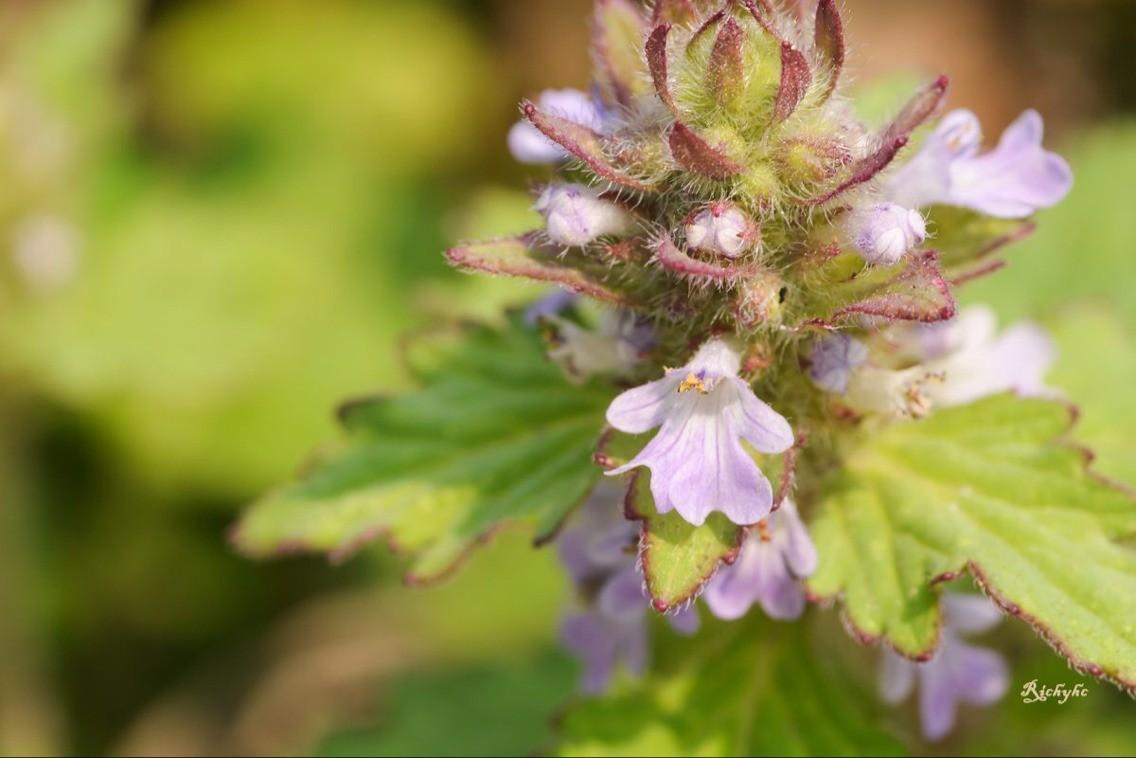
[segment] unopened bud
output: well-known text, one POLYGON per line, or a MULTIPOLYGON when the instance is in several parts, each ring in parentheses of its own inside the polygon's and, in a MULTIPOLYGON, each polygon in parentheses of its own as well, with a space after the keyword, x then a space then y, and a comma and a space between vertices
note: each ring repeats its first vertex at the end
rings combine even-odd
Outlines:
POLYGON ((884 203, 852 210, 844 220, 845 235, 848 243, 855 247, 868 263, 879 265, 891 265, 896 263, 908 252, 926 239, 926 228, 924 219, 920 213, 892 203, 884 203))
POLYGON ((573 247, 584 246, 603 236, 624 234, 632 230, 632 216, 620 206, 601 198, 597 191, 580 184, 553 184, 546 188, 533 208, 545 216, 547 236, 554 242, 573 247))
POLYGON ((694 216, 687 225, 685 230, 688 248, 714 253, 730 258, 735 258, 752 248, 759 236, 757 226, 737 207, 727 203, 714 203, 694 216))
POLYGON ((780 321, 782 312, 782 302, 785 295, 785 289, 782 280, 771 272, 762 272, 746 279, 738 284, 733 310, 736 323, 740 328, 751 329, 763 324, 776 323, 780 321))

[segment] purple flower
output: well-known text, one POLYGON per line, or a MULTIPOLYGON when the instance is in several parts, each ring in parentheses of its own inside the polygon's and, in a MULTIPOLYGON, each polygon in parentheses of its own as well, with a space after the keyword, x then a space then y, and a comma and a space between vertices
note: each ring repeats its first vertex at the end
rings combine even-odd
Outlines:
MULTIPOLYGON (((575 89, 545 90, 539 97, 538 106, 545 112, 571 121, 596 131, 601 131, 603 127, 603 113, 600 106, 590 95, 575 89)), ((528 121, 520 121, 511 128, 507 139, 510 152, 519 162, 535 164, 557 163, 568 158, 568 153, 559 145, 549 139, 528 121)))
POLYGON ((693 217, 687 225, 685 231, 687 243, 690 248, 715 253, 730 258, 736 258, 752 246, 757 236, 755 224, 737 207, 727 203, 714 203, 693 217))
POLYGON ((779 509, 749 532, 734 564, 721 569, 710 582, 702 596, 712 613, 719 618, 729 620, 742 618, 754 603, 759 603, 769 616, 776 619, 789 620, 799 617, 804 610, 805 596, 797 580, 811 575, 816 570, 817 558, 815 547, 792 502, 786 499, 779 509))
POLYGON ((658 512, 676 511, 691 524, 701 525, 712 511, 721 511, 736 524, 754 524, 771 513, 772 487, 742 444, 742 439, 760 453, 781 453, 794 444, 793 430, 783 417, 757 398, 747 383, 738 377, 741 356, 720 338, 705 343, 686 366, 668 371, 663 378, 624 392, 613 401, 607 411, 607 421, 618 430, 636 435, 661 426, 660 430, 634 459, 608 474, 619 474, 643 465, 651 470, 651 489, 658 512))
POLYGON ((886 648, 880 662, 879 687, 881 697, 890 704, 898 704, 910 695, 918 678, 920 719, 924 736, 931 741, 939 740, 951 731, 955 723, 958 704, 963 702, 978 706, 992 705, 1005 694, 1010 681, 1006 661, 996 651, 971 645, 963 641, 959 635, 981 633, 995 626, 1001 619, 1001 612, 984 597, 949 593, 943 596, 943 625, 940 646, 931 659, 924 663, 913 662, 886 648))
POLYGON ((995 149, 980 156, 981 130, 977 117, 968 110, 956 110, 947 115, 913 158, 897 170, 889 179, 885 194, 894 202, 907 207, 921 207, 932 204, 944 204, 965 207, 994 217, 1019 218, 1055 204, 1065 197, 1072 185, 1072 172, 1066 161, 1058 155, 1042 149, 1043 121, 1036 111, 1028 110, 1005 131, 995 149))
POLYGON ((848 377, 843 400, 855 410, 899 416, 923 416, 933 408, 962 405, 999 392, 1014 391, 1023 396, 1050 394, 1044 383, 1044 376, 1055 359, 1055 350, 1049 337, 1037 325, 1021 321, 998 334, 996 315, 987 307, 973 306, 962 311, 953 320, 932 324, 903 325, 890 328, 882 337, 888 348, 872 354, 874 360, 852 368, 846 375, 837 370, 836 377, 848 377))
MULTIPOLYGON (((637 525, 625 519, 622 510, 622 489, 609 482, 601 482, 581 508, 572 526, 564 531, 557 540, 559 557, 581 596, 581 605, 562 620, 560 634, 562 643, 579 657, 584 665, 579 688, 586 693, 597 693, 606 688, 618 665, 622 663, 631 674, 637 675, 645 668, 647 656, 647 602, 636 557, 637 525)), ((698 616, 691 607, 667 618, 672 627, 680 633, 693 633, 698 627, 698 616)))
POLYGON ((558 183, 547 186, 533 207, 545 217, 547 235, 553 242, 572 247, 584 246, 605 235, 616 235, 629 232, 632 227, 632 216, 618 205, 602 198, 599 192, 583 185, 558 183))
POLYGON ((633 370, 653 341, 652 328, 629 311, 608 309, 602 312, 596 329, 587 329, 571 321, 554 315, 543 318, 554 328, 556 344, 548 351, 549 357, 561 365, 572 379, 583 380, 595 375, 625 376, 633 370))
POLYGON ((824 337, 814 343, 810 355, 810 377, 817 386, 830 393, 843 394, 847 389, 852 372, 864 364, 868 356, 867 347, 861 342, 844 333, 835 333, 824 337))
POLYGON ((1041 328, 1030 322, 1019 322, 998 334, 996 314, 985 306, 974 306, 964 310, 950 321, 932 325, 920 325, 912 328, 917 347, 922 352, 923 368, 941 379, 927 385, 925 391, 931 403, 944 406, 962 405, 990 395, 1012 390, 1024 396, 1047 394, 1043 377, 1057 357, 1052 342, 1041 328))
POLYGON ((877 265, 894 265, 907 253, 926 239, 926 226, 922 215, 918 212, 893 203, 882 203, 852 210, 843 220, 844 233, 849 243, 856 248, 866 262, 877 265))

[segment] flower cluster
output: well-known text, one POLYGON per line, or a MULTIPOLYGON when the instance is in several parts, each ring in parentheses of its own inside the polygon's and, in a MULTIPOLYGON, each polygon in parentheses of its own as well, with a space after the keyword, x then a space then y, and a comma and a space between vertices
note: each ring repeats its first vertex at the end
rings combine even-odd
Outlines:
MULTIPOLYGON (((741 548, 701 588, 706 607, 720 619, 740 618, 756 603, 776 619, 793 619, 805 610, 800 580, 812 574, 819 560, 792 488, 833 457, 832 430, 864 420, 917 417, 999 391, 1045 392, 1041 379, 1053 350, 1037 327, 1019 324, 998 335, 991 311, 957 311, 953 287, 994 269, 985 258, 1026 231, 1027 225, 940 256, 934 245, 952 230, 935 222, 945 205, 952 224, 988 217, 1009 225, 1059 201, 1072 187, 1068 164, 1043 146, 1041 117, 1028 111, 985 153, 978 119, 967 110, 942 113, 949 86, 944 76, 926 84, 883 126, 860 123, 841 92, 846 43, 836 2, 820 0, 813 15, 781 10, 765 0, 656 0, 644 8, 629 0, 597 0, 594 27, 595 82, 589 93, 554 89, 521 104, 522 119, 509 134, 508 145, 519 161, 548 165, 534 205, 545 225, 517 238, 462 245, 446 253, 463 270, 522 277, 558 286, 529 312, 547 328, 550 355, 577 381, 600 376, 614 383, 608 430, 642 441, 637 453, 618 463, 559 543, 585 608, 565 623, 565 640, 586 660, 585 688, 601 688, 618 658, 636 671, 645 657, 643 614, 648 602, 632 548, 640 528, 625 521, 611 481, 625 475, 648 476, 654 511, 700 526, 721 517, 741 529, 741 548), (574 298, 595 300, 609 310, 596 327, 580 316, 574 298), (783 455, 775 488, 768 466, 783 455), (914 135, 923 124, 935 124, 918 145, 914 135)), ((959 666, 978 666, 977 657, 948 632, 939 655, 922 668, 927 734, 938 737, 951 724, 955 700, 969 698, 952 683, 959 666)), ((887 680, 891 700, 909 688, 910 672, 892 661, 887 680)), ((987 686, 968 700, 987 703, 1002 692, 991 672, 987 686)), ((963 630, 970 628, 962 610, 949 612, 963 630)))

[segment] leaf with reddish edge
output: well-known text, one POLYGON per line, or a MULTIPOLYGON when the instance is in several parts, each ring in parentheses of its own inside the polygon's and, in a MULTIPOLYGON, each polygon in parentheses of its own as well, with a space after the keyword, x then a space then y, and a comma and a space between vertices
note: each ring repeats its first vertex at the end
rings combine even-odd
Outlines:
POLYGON ((823 99, 828 99, 838 85, 843 69, 846 55, 843 23, 835 0, 819 0, 815 18, 814 43, 818 56, 823 60, 830 73, 829 83, 823 99))
POLYGON ((667 46, 669 33, 672 28, 670 24, 661 24, 654 29, 648 38, 645 49, 647 60, 657 94, 664 104, 674 112, 676 108, 669 86, 668 71, 667 46))
POLYGON ((957 307, 948 284, 942 275, 937 263, 937 253, 933 251, 923 251, 909 255, 906 266, 903 271, 863 298, 836 309, 829 318, 815 323, 829 325, 853 315, 878 316, 882 318, 930 323, 951 319, 955 314, 957 307))
POLYGON ((701 526, 693 526, 674 511, 661 514, 656 511, 649 487, 650 472, 644 471, 633 475, 625 501, 625 513, 628 519, 641 521, 639 556, 645 583, 655 609, 661 613, 681 606, 695 597, 723 563, 735 561, 745 530, 719 513, 712 513, 701 526))
POLYGON ((625 297, 591 278, 580 270, 561 265, 556 254, 544 251, 537 245, 535 232, 519 237, 510 237, 458 246, 447 250, 444 255, 451 264, 463 270, 530 279, 537 281, 559 284, 573 291, 608 303, 621 304, 627 302, 625 297))
MULTIPOLYGON (((680 606, 696 596, 722 562, 731 563, 736 557, 744 532, 743 528, 732 523, 720 513, 713 513, 702 526, 695 527, 687 522, 675 511, 661 514, 656 511, 649 487, 650 473, 643 468, 631 476, 625 503, 625 515, 630 520, 641 522, 640 537, 640 558, 646 584, 656 610, 663 612, 680 606)), ((601 438, 595 453, 595 459, 603 468, 610 470, 626 463, 644 446, 651 435, 629 435, 608 428, 601 438)))
POLYGON ((812 74, 807 60, 802 52, 794 48, 788 41, 781 42, 781 73, 780 84, 774 108, 774 121, 781 122, 788 118, 795 110, 804 97, 811 82, 812 74))
POLYGON ((696 16, 696 11, 690 0, 657 0, 654 6, 652 22, 656 26, 660 24, 685 24, 693 21, 696 16))
POLYGON ((725 179, 739 174, 744 167, 732 159, 716 147, 709 144, 701 137, 680 122, 676 122, 670 129, 668 140, 674 160, 687 170, 712 179, 725 179))
POLYGON ((692 258, 676 246, 669 236, 664 236, 655 244, 655 259, 661 267, 682 276, 698 278, 722 282, 732 281, 751 274, 759 269, 752 266, 728 267, 692 258))
POLYGON ((707 67, 707 85, 719 106, 726 107, 730 105, 741 95, 745 82, 742 48, 745 33, 733 17, 726 19, 720 30, 710 54, 707 67))
POLYGON ((882 640, 908 657, 926 660, 933 652, 939 635, 938 584, 967 572, 1004 611, 1026 621, 1079 671, 1110 680, 1136 694, 1136 552, 1119 541, 1136 533, 1136 499, 1087 470, 1084 450, 1065 441, 1073 415, 1069 407, 1051 400, 1002 394, 963 406, 936 410, 928 419, 868 427, 847 446, 844 466, 823 484, 809 527, 821 561, 808 583, 817 598, 840 598, 848 624, 862 641, 882 640))
POLYGON ((521 106, 524 117, 544 135, 584 163, 598 177, 627 188, 643 192, 651 192, 654 188, 652 184, 631 176, 614 165, 605 153, 602 137, 591 129, 571 121, 543 111, 526 99, 521 106))
POLYGON ((835 187, 819 196, 807 201, 809 205, 819 205, 829 202, 845 192, 872 179, 890 165, 900 150, 908 144, 911 133, 933 115, 944 101, 949 82, 947 77, 941 76, 910 99, 888 126, 883 129, 876 140, 877 148, 852 166, 847 177, 835 187))
POLYGON ((644 91, 641 80, 641 50, 643 38, 647 27, 647 20, 637 4, 629 0, 596 0, 593 24, 593 51, 595 58, 597 82, 602 93, 608 101, 628 107, 644 91))

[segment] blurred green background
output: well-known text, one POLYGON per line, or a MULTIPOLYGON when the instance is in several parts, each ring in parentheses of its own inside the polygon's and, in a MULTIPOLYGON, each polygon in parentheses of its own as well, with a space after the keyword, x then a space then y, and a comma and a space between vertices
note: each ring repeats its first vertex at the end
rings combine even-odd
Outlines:
MULTIPOLYGON (((225 531, 242 505, 291 474, 315 445, 334 439, 331 409, 343 397, 405 385, 396 347, 403 334, 449 317, 484 317, 533 295, 526 286, 469 279, 446 269, 439 252, 456 239, 525 230, 533 223, 525 186, 532 172, 511 163, 503 142, 518 99, 544 87, 587 86, 587 0, 182 0, 4 0, 0 16, 0 753, 118 754, 523 754, 551 743, 549 718, 573 690, 574 668, 553 646, 555 621, 565 590, 550 551, 531 551, 522 535, 503 534, 454 580, 413 592, 398 585, 399 559, 378 548, 339 568, 310 557, 253 565, 229 551, 225 531)), ((1094 445, 1102 472, 1136 483, 1136 299, 1129 290, 1136 277, 1136 79, 1136 3, 1044 0, 851 0, 847 4, 858 84, 893 68, 954 73, 954 103, 979 110, 992 136, 1024 107, 1037 106, 1077 171, 1077 189, 1066 204, 1042 216, 1040 233, 1013 252, 1010 269, 969 287, 964 299, 996 302, 1006 317, 1032 316, 1053 329, 1063 353, 1053 381, 1082 403, 1081 438, 1094 445)), ((1086 702, 1026 710, 1012 697, 939 750, 1017 751, 1002 725, 1025 725, 1039 754, 1136 751, 1132 704, 1095 681, 1086 702)), ((1077 678, 1022 628, 1004 637, 1021 678, 1077 678)))

